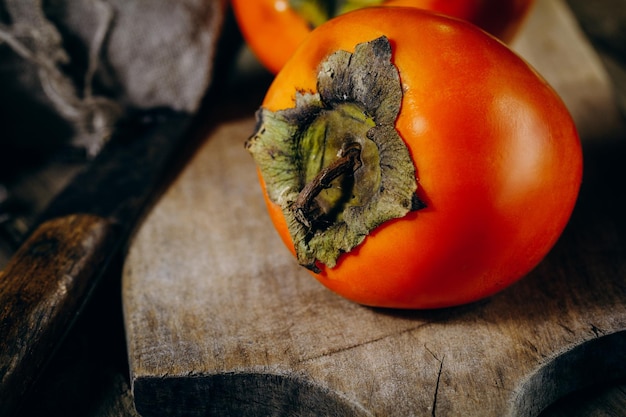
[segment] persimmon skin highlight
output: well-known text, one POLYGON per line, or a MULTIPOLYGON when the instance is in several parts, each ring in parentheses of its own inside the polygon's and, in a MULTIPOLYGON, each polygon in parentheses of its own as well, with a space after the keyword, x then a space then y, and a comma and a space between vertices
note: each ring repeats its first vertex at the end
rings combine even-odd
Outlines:
MULTIPOLYGON (((258 59, 273 75, 278 72, 308 35, 312 29, 308 22, 289 6, 288 0, 231 0, 234 13, 243 36, 258 59)), ((380 7, 412 7, 428 10, 471 22, 496 37, 507 43, 514 39, 535 0, 384 0, 380 7)))
MULTIPOLYGON (((342 255, 333 269, 320 265, 322 273, 312 275, 330 290, 354 302, 369 306, 410 309, 431 309, 465 304, 493 295, 525 276, 545 257, 561 235, 574 208, 582 177, 582 151, 575 125, 564 104, 552 88, 523 60, 502 43, 469 23, 412 8, 370 8, 347 13, 318 27, 278 74, 267 92, 262 106, 272 111, 293 108, 296 91, 315 92, 318 65, 329 55, 338 50, 353 51, 356 45, 384 35, 391 41, 394 63, 399 72, 403 90, 402 107, 395 126, 408 148, 415 165, 419 197, 428 207, 380 225, 356 249, 342 255)), ((280 207, 268 200, 262 176, 261 183, 272 222, 287 247, 293 252, 293 245, 280 207)))

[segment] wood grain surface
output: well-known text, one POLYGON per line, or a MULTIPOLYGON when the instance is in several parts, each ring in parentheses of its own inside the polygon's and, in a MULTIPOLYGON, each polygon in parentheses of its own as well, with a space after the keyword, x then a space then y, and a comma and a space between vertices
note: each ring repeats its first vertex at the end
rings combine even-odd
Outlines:
POLYGON ((47 364, 51 355, 77 316, 92 285, 92 277, 101 269, 106 267, 109 252, 115 249, 119 232, 110 220, 97 216, 80 214, 57 218, 43 223, 24 244, 0 274, 0 363, 0 415, 9 415, 14 412, 24 395, 40 374, 40 369, 47 364))
POLYGON ((581 388, 626 377, 626 283, 626 222, 623 215, 626 202, 619 190, 625 167, 618 161, 626 149, 619 140, 624 132, 605 73, 562 2, 540 0, 515 46, 561 94, 572 113, 583 137, 585 152, 585 177, 579 203, 571 222, 555 248, 541 264, 521 282, 486 301, 458 308, 432 311, 389 311, 358 306, 327 291, 298 266, 272 229, 259 190, 254 165, 242 144, 254 127, 253 109, 234 98, 213 117, 204 143, 143 224, 132 245, 124 267, 123 300, 132 387, 137 411, 144 416, 248 415, 357 416, 534 416, 559 397, 581 388))

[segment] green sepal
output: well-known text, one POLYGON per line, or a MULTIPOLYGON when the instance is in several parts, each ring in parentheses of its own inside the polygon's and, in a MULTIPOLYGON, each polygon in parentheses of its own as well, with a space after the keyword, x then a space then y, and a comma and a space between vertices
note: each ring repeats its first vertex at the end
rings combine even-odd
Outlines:
POLYGON ((266 185, 268 197, 281 207, 293 241, 298 260, 304 266, 317 272, 317 261, 334 268, 340 255, 358 246, 372 230, 389 220, 404 217, 408 212, 423 207, 416 197, 417 183, 413 161, 405 144, 395 128, 395 123, 402 101, 402 88, 397 68, 392 63, 392 48, 385 36, 357 45, 354 53, 338 51, 329 56, 319 67, 317 87, 318 93, 296 93, 295 107, 274 112, 262 108, 258 111, 256 132, 248 141, 246 145, 256 161, 266 185), (337 179, 328 192, 322 191, 315 201, 323 213, 322 221, 306 226, 296 215, 294 205, 303 189, 315 174, 329 166, 345 146, 353 143, 359 146, 361 163, 354 172, 337 179))
POLYGON ((366 7, 376 6, 382 4, 385 0, 289 0, 289 7, 307 21, 312 28, 316 27, 322 24, 326 21, 341 14, 354 10, 366 7))

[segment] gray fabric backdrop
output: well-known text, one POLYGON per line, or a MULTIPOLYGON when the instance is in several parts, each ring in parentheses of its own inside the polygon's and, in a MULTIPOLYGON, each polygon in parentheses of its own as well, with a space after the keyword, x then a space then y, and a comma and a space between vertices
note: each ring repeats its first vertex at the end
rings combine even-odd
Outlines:
POLYGON ((0 141, 0 153, 8 147, 46 148, 67 142, 83 148, 91 155, 96 154, 106 140, 115 121, 130 108, 170 107, 176 110, 193 112, 197 109, 209 83, 215 31, 210 29, 222 22, 213 3, 222 0, 0 0, 0 141))

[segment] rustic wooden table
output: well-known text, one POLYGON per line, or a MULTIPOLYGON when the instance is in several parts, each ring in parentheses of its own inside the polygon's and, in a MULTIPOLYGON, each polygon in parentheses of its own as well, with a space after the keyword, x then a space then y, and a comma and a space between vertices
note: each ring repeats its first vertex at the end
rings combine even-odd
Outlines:
MULTIPOLYGON (((54 356, 45 373, 28 399, 20 415, 25 417, 42 415, 89 416, 95 417, 114 416, 136 416, 129 383, 129 370, 121 302, 121 280, 123 259, 116 259, 87 307, 82 313, 62 346, 54 356)), ((0 209, 6 201, 27 202, 22 206, 11 206, 11 211, 0 211, 0 270, 15 249, 15 244, 32 224, 33 219, 51 197, 81 167, 80 163, 56 160, 31 169, 11 182, 5 182, 6 189, 0 185, 0 209)), ((597 0, 593 2, 582 0, 568 0, 582 27, 596 49, 613 83, 616 101, 626 115, 626 0, 597 0)), ((626 380, 606 386, 598 386, 560 400, 542 413, 541 417, 578 416, 626 416, 626 380)), ((262 86, 256 91, 251 91, 251 102, 262 96, 262 86)), ((621 179, 615 179, 616 192, 621 192, 621 179)), ((619 242, 624 243, 626 238, 622 235, 619 242)))

